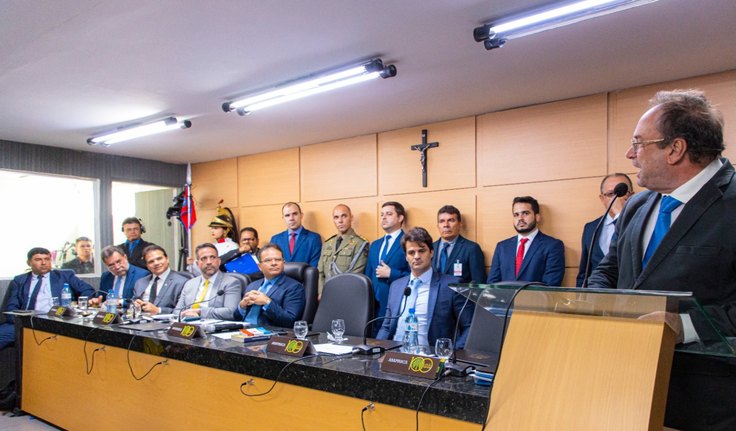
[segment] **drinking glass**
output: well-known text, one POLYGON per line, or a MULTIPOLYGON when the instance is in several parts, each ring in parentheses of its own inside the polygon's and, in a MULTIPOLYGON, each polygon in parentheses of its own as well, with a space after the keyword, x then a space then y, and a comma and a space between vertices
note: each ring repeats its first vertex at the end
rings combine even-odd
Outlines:
POLYGON ((339 343, 343 341, 343 335, 345 332, 345 324, 344 319, 333 319, 331 325, 332 333, 335 339, 335 342, 339 343))
POLYGON ((86 318, 89 314, 88 308, 89 310, 88 304, 89 298, 86 296, 80 296, 77 301, 77 303, 78 309, 83 318, 86 318))
POLYGON ((303 340, 307 338, 306 337, 308 332, 308 325, 306 321, 301 320, 295 322, 293 327, 296 338, 303 340))
POLYGON ((435 345, 435 352, 436 356, 443 360, 449 359, 452 354, 453 350, 453 344, 451 339, 447 338, 437 338, 435 345))
POLYGON ((52 297, 52 306, 59 306, 60 304, 60 298, 58 297, 52 297))

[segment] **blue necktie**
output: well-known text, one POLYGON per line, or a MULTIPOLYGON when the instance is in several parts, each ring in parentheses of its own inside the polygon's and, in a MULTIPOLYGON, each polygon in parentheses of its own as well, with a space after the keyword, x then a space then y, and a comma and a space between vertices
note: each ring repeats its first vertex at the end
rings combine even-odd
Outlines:
MULTIPOLYGON (((258 325, 258 321, 260 314, 262 310, 262 305, 253 304, 248 311, 245 316, 244 321, 249 323, 253 325, 258 325)), ((266 292, 271 285, 271 281, 265 281, 259 289, 258 288, 259 292, 266 292)))
POLYGON ((671 212, 683 203, 670 196, 663 196, 661 200, 658 216, 655 224, 655 228, 645 253, 642 263, 642 269, 644 269, 669 229, 671 224, 671 212))
POLYGON ((383 249, 380 258, 381 261, 385 261, 387 255, 389 250, 389 242, 391 238, 391 235, 386 235, 384 238, 383 249))
POLYGON ((116 277, 116 279, 113 290, 116 297, 121 298, 122 296, 122 292, 120 292, 120 288, 122 277, 116 277))
POLYGON ((29 297, 29 298, 28 302, 26 306, 26 310, 36 309, 35 308, 36 300, 39 292, 41 288, 43 280, 43 276, 39 276, 35 285, 33 291, 29 297))
POLYGON ((445 268, 447 263, 448 254, 447 253, 449 247, 449 243, 441 243, 441 249, 439 259, 439 265, 438 272, 443 273, 445 272, 445 268))
POLYGON ((421 284, 421 279, 415 278, 410 281, 409 285, 411 288, 411 292, 410 296, 406 298, 406 306, 399 302, 397 311, 404 310, 398 321, 397 325, 393 340, 398 341, 403 340, 404 333, 406 330, 406 323, 405 321, 409 313, 409 310, 416 307, 418 288, 421 284))

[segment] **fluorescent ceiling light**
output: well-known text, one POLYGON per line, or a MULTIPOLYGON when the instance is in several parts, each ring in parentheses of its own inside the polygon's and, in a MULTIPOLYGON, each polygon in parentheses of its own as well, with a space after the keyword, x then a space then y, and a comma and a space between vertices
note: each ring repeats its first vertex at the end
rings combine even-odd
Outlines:
POLYGON ((503 46, 507 40, 513 39, 553 29, 600 16, 655 2, 656 0, 584 0, 582 1, 570 2, 531 12, 527 14, 506 19, 501 19, 474 29, 474 37, 477 42, 483 42, 487 50, 503 46))
POLYGON ((116 143, 141 137, 177 129, 185 129, 191 127, 191 121, 187 120, 180 121, 175 117, 170 117, 153 122, 122 127, 114 131, 91 137, 86 141, 90 145, 98 145, 106 147, 116 143))
POLYGON ((396 67, 392 65, 384 66, 382 60, 378 59, 373 60, 334 71, 310 76, 294 81, 279 85, 269 90, 246 96, 223 104, 222 107, 225 112, 235 111, 241 115, 245 115, 251 112, 268 107, 335 89, 374 79, 379 77, 384 78, 396 76, 396 67))

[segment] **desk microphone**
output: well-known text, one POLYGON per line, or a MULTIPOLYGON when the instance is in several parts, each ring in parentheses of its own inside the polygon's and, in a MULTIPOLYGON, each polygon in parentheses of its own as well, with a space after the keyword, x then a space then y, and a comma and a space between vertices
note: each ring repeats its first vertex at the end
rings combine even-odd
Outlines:
POLYGON ((457 339, 460 322, 463 313, 470 299, 470 294, 469 291, 464 303, 459 312, 454 330, 452 342, 452 347, 453 351, 449 360, 445 362, 444 368, 447 373, 451 376, 463 377, 468 375, 470 371, 474 370, 476 368, 471 365, 464 365, 458 364, 456 356, 457 350, 457 339))
MULTIPOLYGON (((589 247, 585 270, 585 276, 581 287, 586 289, 590 271, 592 255, 596 241, 596 237, 600 230, 604 221, 612 206, 618 197, 622 197, 628 193, 629 189, 628 185, 625 183, 619 183, 615 186, 613 191, 615 195, 603 215, 600 221, 597 225, 593 233, 589 247)), ((603 253, 607 253, 606 249, 603 253)))
POLYGON ((221 289, 217 291, 216 295, 211 298, 207 300, 197 301, 186 306, 179 312, 178 318, 178 322, 182 322, 182 314, 185 310, 189 309, 194 305, 198 304, 207 303, 215 299, 220 296, 224 295, 225 291, 221 289))
POLYGON ((371 320, 367 322, 364 328, 364 333, 363 342, 361 345, 357 345, 353 347, 352 353, 362 355, 371 355, 384 353, 386 349, 384 347, 375 345, 367 345, 367 337, 366 332, 371 324, 379 320, 390 319, 396 319, 400 318, 404 311, 408 302, 407 299, 411 294, 412 290, 408 285, 404 290, 402 299, 403 305, 398 315, 394 316, 382 316, 371 320))

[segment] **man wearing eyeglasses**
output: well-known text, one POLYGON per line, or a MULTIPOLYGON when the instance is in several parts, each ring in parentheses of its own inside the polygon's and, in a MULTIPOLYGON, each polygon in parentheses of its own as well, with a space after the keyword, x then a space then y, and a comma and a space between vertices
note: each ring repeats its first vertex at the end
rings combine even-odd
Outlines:
MULTIPOLYGON (((625 155, 639 171, 637 175, 638 186, 649 189, 630 198, 620 214, 616 229, 617 236, 608 253, 590 277, 590 287, 692 292, 710 318, 704 319, 701 313, 662 313, 652 316, 666 321, 674 331, 678 342, 695 346, 712 341, 707 335, 713 326, 728 338, 736 335, 736 230, 733 223, 736 210, 736 172, 728 160, 720 157, 724 149, 722 117, 701 91, 658 92, 635 128, 632 144, 625 155)), ((736 359, 676 352, 672 366, 665 418, 665 426, 687 430, 735 430, 736 423, 736 359)))
POLYGON ((263 280, 258 280, 248 285, 245 294, 235 310, 233 320, 249 322, 253 325, 268 325, 291 328, 296 320, 300 320, 305 307, 306 301, 305 293, 302 284, 284 274, 284 259, 282 250, 278 245, 270 243, 263 246, 259 253, 259 266, 264 276, 263 280))
POLYGON ((605 176, 601 182, 599 198, 604 209, 608 208, 615 195, 614 189, 620 182, 628 185, 628 192, 623 196, 617 199, 606 215, 588 223, 584 227, 582 238, 582 253, 576 282, 576 286, 582 286, 584 279, 597 266, 608 251, 618 218, 625 202, 633 193, 633 187, 631 179, 624 173, 614 173, 605 176), (594 236, 596 228, 603 218, 604 220, 598 233, 594 236), (590 264, 588 262, 588 255, 591 255, 590 264))

